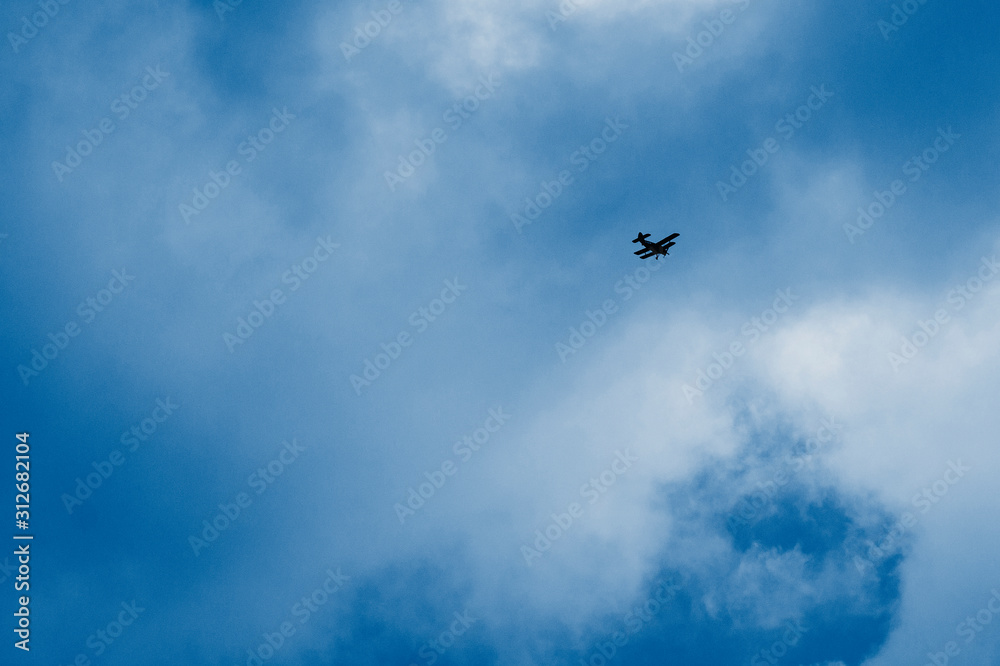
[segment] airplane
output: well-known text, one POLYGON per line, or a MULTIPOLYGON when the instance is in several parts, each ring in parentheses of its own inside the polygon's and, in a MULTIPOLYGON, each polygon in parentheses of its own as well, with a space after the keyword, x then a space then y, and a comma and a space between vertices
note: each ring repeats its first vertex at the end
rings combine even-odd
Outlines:
POLYGON ((667 237, 656 243, 652 243, 645 240, 651 235, 639 232, 638 237, 631 242, 643 244, 643 249, 639 250, 634 253, 644 259, 654 256, 658 259, 661 255, 665 256, 669 254, 669 248, 676 244, 673 240, 679 236, 679 233, 675 233, 667 237))

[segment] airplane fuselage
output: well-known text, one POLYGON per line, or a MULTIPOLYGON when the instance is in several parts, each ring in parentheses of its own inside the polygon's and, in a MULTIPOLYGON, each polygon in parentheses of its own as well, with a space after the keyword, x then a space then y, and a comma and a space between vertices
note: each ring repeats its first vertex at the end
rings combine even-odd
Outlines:
POLYGON ((666 255, 670 253, 665 249, 657 244, 646 241, 645 238, 640 238, 640 242, 646 250, 650 251, 655 253, 656 260, 661 255, 666 255))

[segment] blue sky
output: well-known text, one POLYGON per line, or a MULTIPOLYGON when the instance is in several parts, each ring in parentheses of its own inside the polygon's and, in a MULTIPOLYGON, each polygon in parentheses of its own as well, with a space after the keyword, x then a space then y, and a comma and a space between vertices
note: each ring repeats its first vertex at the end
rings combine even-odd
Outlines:
MULTIPOLYGON (((0 386, 12 476, 17 432, 31 433, 31 653, 14 648, 9 613, 4 663, 119 664, 817 664, 827 666, 1000 662, 994 615, 1000 611, 1000 536, 995 517, 1000 232, 997 215, 998 9, 989 3, 819 1, 795 7, 761 0, 430 0, 426 2, 7 2, 4 6, 0 239, 6 372, 0 386), (667 260, 637 260, 631 238, 682 234, 667 260)), ((17 610, 11 541, 0 561, 3 608, 17 610)))

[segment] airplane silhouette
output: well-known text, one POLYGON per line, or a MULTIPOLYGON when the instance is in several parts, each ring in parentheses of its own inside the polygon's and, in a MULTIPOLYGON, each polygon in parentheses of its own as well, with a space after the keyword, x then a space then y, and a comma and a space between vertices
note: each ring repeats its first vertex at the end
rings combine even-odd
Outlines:
POLYGON ((669 248, 676 244, 673 240, 679 236, 679 233, 675 233, 667 237, 656 243, 652 243, 645 240, 651 235, 640 232, 637 237, 631 242, 643 244, 643 248, 633 254, 640 255, 640 259, 644 259, 655 256, 658 261, 659 256, 667 256, 669 253, 669 248))

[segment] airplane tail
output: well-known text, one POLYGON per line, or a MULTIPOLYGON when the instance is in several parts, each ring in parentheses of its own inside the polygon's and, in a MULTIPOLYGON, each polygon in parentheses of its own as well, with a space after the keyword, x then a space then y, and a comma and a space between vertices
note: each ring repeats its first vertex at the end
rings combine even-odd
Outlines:
POLYGON ((638 243, 647 238, 651 235, 649 234, 645 234, 641 232, 639 232, 637 236, 638 237, 631 242, 636 243, 638 243))

